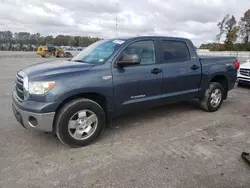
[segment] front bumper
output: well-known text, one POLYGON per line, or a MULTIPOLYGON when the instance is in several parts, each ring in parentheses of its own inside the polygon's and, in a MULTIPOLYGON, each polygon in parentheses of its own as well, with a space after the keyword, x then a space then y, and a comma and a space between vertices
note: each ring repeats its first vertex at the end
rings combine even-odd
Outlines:
MULTIPOLYGON (((37 129, 38 130, 48 132, 52 132, 53 128, 53 124, 55 113, 56 112, 42 113, 37 113, 24 110, 23 110, 15 104, 15 101, 13 101, 12 104, 13 113, 14 113, 16 119, 23 127, 28 129, 29 128, 37 129)), ((15 100, 14 98, 13 100, 15 100)))
POLYGON ((250 86, 250 78, 242 77, 237 77, 237 82, 240 83, 245 84, 249 84, 250 86))

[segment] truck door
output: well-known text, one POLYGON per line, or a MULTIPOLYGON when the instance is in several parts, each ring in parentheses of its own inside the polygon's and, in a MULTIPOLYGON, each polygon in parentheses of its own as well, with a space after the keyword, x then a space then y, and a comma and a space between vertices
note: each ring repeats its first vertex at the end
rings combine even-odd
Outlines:
POLYGON ((117 115, 128 112, 132 110, 136 110, 153 106, 158 105, 161 101, 162 74, 162 66, 159 62, 159 55, 157 58, 156 51, 155 40, 140 40, 130 44, 121 52, 120 57, 123 54, 137 54, 141 59, 141 63, 138 65, 132 65, 121 67, 113 67, 112 69, 114 89, 114 93, 115 101, 116 105, 117 115))
POLYGON ((188 46, 185 41, 177 40, 161 40, 161 62, 163 66, 163 82, 162 93, 163 101, 169 103, 167 102, 172 102, 191 99, 197 96, 199 88, 201 77, 201 67, 198 57, 192 57, 189 50, 188 46))

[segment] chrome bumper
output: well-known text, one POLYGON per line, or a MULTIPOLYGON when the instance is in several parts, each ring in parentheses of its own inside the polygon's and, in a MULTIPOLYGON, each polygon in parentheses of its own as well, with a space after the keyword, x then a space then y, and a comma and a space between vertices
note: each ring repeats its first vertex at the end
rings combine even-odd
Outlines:
POLYGON ((12 106, 13 112, 17 121, 25 128, 31 128, 36 129, 42 131, 48 132, 52 132, 53 127, 53 123, 55 114, 55 112, 47 113, 34 113, 26 111, 24 111, 19 108, 13 103, 12 102, 12 106))
POLYGON ((237 80, 237 82, 241 83, 250 84, 250 78, 240 77, 238 77, 237 80))

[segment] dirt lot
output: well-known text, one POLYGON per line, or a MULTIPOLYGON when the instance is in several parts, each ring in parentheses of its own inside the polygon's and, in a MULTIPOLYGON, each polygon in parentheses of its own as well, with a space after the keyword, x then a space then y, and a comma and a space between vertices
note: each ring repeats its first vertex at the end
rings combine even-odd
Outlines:
POLYGON ((9 55, 0 53, 0 105, 1 109, 0 118, 0 188, 22 188, 26 187, 37 188, 65 187, 69 188, 92 187, 125 187, 130 188, 134 187, 191 188, 250 188, 250 166, 243 162, 240 156, 242 151, 250 151, 250 88, 236 88, 230 92, 228 99, 219 111, 214 113, 208 113, 201 111, 194 103, 183 103, 156 108, 139 114, 120 118, 116 122, 117 128, 108 129, 100 139, 93 145, 79 149, 73 149, 65 147, 52 135, 24 129, 15 121, 11 108, 11 92, 14 85, 15 71, 30 64, 45 60, 29 53, 15 53, 9 55))

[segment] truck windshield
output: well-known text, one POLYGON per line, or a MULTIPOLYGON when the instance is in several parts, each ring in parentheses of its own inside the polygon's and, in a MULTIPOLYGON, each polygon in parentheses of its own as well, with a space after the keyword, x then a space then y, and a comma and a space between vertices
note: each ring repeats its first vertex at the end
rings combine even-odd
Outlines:
POLYGON ((92 64, 105 63, 113 53, 117 51, 124 42, 123 40, 101 40, 99 41, 94 43, 83 50, 73 58, 72 59, 71 61, 74 61, 88 63, 92 64))

